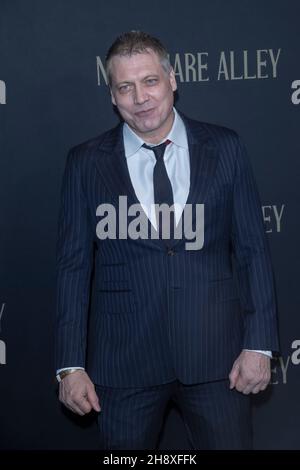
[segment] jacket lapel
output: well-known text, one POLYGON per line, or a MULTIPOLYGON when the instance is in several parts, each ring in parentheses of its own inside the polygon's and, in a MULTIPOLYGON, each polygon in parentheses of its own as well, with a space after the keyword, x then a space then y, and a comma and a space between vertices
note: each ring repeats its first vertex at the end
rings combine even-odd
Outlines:
MULTIPOLYGON (((107 189, 110 193, 114 200, 117 208, 119 208, 119 196, 127 196, 127 207, 129 208, 131 205, 140 203, 136 196, 130 177, 125 155, 123 136, 123 124, 121 123, 111 131, 104 141, 101 142, 99 151, 101 155, 97 155, 95 162, 98 171, 107 189)), ((162 246, 157 234, 157 239, 150 239, 149 235, 151 226, 153 231, 157 233, 156 231, 152 226, 146 214, 140 205, 142 214, 147 223, 141 225, 140 229, 145 236, 148 242, 152 243, 161 249, 162 246)))
POLYGON ((102 177, 104 183, 116 202, 118 202, 119 195, 127 196, 130 203, 134 203, 138 202, 132 185, 127 167, 123 142, 122 122, 117 127, 112 130, 101 143, 98 150, 101 155, 97 155, 95 162, 98 171, 102 177))
MULTIPOLYGON (((218 160, 217 149, 205 127, 198 122, 189 119, 180 113, 186 127, 188 140, 190 163, 190 187, 187 204, 191 204, 194 209, 192 210, 193 216, 189 222, 185 230, 195 226, 195 204, 204 204, 216 170, 218 160)), ((99 153, 94 160, 98 171, 107 189, 111 194, 117 206, 119 205, 119 195, 127 196, 127 203, 128 207, 133 204, 139 204, 130 178, 125 155, 123 139, 123 124, 121 123, 115 128, 109 132, 99 146, 99 153)), ((160 248, 165 248, 165 242, 158 239, 148 239, 146 243, 151 243, 160 248)), ((183 233, 183 238, 171 241, 172 248, 177 246, 186 240, 183 233)), ((141 227, 141 231, 147 236, 151 225, 149 219, 147 227, 141 227)), ((179 223, 182 223, 183 213, 181 219, 179 223)), ((146 214, 143 215, 147 218, 146 214)))
MULTIPOLYGON (((186 231, 192 227, 195 227, 196 215, 195 204, 204 204, 210 187, 213 181, 218 161, 218 150, 204 125, 187 118, 181 113, 180 114, 185 124, 187 132, 190 161, 190 188, 186 204, 190 204, 193 208, 192 212, 193 216, 186 225, 185 230, 186 231)), ((177 246, 185 240, 184 233, 181 239, 173 241, 172 246, 177 246)), ((182 219, 184 214, 183 212, 179 223, 182 223, 182 219)))

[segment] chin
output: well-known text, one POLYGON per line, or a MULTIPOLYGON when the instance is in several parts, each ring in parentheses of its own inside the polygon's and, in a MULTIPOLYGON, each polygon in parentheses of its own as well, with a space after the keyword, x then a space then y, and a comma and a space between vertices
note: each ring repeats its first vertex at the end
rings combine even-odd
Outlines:
POLYGON ((153 120, 146 122, 139 126, 141 130, 143 130, 145 132, 149 132, 153 131, 157 129, 161 126, 161 123, 153 120))

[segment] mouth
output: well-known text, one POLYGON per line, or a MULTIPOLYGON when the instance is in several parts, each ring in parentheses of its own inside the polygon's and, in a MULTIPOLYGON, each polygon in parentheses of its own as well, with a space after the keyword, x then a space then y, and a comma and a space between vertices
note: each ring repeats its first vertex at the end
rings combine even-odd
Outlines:
POLYGON ((147 117, 151 115, 154 111, 154 108, 150 108, 152 109, 140 111, 135 113, 135 115, 142 118, 143 117, 147 117))

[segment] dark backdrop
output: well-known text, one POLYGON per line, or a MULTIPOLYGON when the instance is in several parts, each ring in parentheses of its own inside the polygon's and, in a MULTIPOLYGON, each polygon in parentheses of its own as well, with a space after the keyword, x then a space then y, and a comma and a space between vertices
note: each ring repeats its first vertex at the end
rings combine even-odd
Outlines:
MULTIPOLYGON (((105 2, 100 0, 0 0, 0 92, 1 210, 0 375, 1 399, 0 403, 1 425, 0 445, 2 449, 91 449, 97 446, 96 428, 92 417, 78 419, 63 410, 57 400, 53 360, 53 321, 55 300, 55 246, 60 184, 67 152, 70 147, 98 134, 114 125, 117 119, 112 109, 102 67, 106 50, 118 34, 129 29, 141 29, 161 38, 169 50, 179 84, 177 107, 191 117, 231 127, 240 133, 246 143, 260 190, 266 229, 270 243, 277 285, 282 351, 282 358, 273 366, 272 383, 266 393, 254 398, 254 419, 255 445, 257 449, 298 449, 300 445, 299 364, 300 360, 299 277, 299 209, 299 172, 300 54, 299 27, 300 5, 298 0, 237 0, 153 1, 130 0, 105 2)), ((170 408, 161 440, 161 448, 177 449, 188 448, 184 426, 176 409, 170 408)))

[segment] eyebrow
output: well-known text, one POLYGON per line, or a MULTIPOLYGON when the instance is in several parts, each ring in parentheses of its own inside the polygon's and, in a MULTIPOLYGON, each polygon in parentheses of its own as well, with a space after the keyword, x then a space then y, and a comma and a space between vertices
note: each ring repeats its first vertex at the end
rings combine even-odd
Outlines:
POLYGON ((157 74, 151 74, 147 75, 147 76, 142 79, 144 80, 150 78, 159 78, 159 75, 157 74))
POLYGON ((115 86, 118 86, 126 84, 130 84, 133 82, 127 81, 123 81, 115 84, 117 85, 115 86))
MULTIPOLYGON (((148 79, 151 78, 159 78, 159 75, 157 74, 151 74, 147 75, 140 80, 143 81, 148 79)), ((135 83, 129 80, 125 80, 120 82, 119 82, 114 85, 119 86, 126 84, 130 84, 135 83)))

